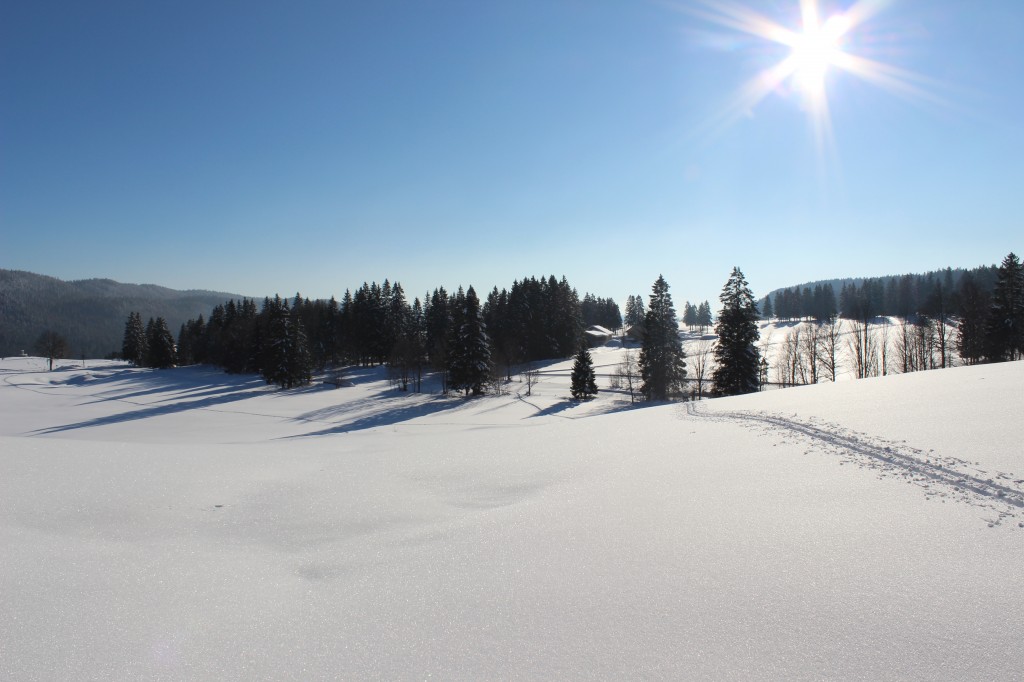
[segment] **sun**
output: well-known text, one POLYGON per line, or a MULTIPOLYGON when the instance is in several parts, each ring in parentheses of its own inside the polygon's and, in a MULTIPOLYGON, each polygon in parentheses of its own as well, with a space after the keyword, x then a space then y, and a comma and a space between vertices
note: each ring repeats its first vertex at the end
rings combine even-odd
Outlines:
POLYGON ((789 67, 792 71, 791 78, 796 87, 813 99, 823 97, 825 92, 825 78, 830 67, 842 64, 844 56, 842 45, 844 35, 849 28, 849 22, 843 15, 835 15, 820 27, 816 22, 805 24, 801 33, 794 33, 792 37, 791 52, 788 59, 789 67))
POLYGON ((712 128, 722 129, 731 123, 751 116, 760 102, 773 93, 786 97, 794 93, 798 94, 821 150, 831 146, 832 130, 829 93, 826 87, 831 72, 842 72, 904 96, 935 101, 935 97, 920 85, 926 82, 922 77, 894 66, 876 61, 858 53, 864 42, 864 25, 889 4, 889 0, 855 0, 841 13, 821 21, 818 0, 791 0, 800 10, 800 23, 795 26, 783 25, 744 6, 744 0, 686 0, 685 11, 724 28, 752 36, 788 49, 780 61, 770 64, 741 86, 724 112, 711 123, 712 128))

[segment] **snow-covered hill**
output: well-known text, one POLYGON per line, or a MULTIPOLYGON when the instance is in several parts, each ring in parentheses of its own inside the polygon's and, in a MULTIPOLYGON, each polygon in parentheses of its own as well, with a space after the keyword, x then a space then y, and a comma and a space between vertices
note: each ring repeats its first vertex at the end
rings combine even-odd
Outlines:
MULTIPOLYGON (((581 405, 568 402, 568 361, 544 367, 529 397, 518 381, 503 395, 471 400, 396 393, 381 370, 352 370, 345 387, 278 392, 252 377, 232 377, 208 369, 140 370, 102 362, 70 363, 49 374, 39 358, 0 362, 0 676, 11 679, 423 679, 427 678, 1018 679, 1024 676, 1024 593, 1018 581, 1024 558, 1024 422, 1020 417, 1024 363, 970 367, 782 390, 729 399, 635 407, 602 376, 598 399, 581 405)), ((594 352, 598 373, 610 373, 623 351, 609 346, 594 352)))

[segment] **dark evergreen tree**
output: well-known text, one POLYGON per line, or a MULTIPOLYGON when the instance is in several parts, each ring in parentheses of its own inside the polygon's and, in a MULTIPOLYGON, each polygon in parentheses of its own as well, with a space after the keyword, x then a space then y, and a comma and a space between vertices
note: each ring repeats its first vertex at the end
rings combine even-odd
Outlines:
POLYGON ((686 301, 684 305, 683 322, 690 330, 697 325, 698 315, 697 308, 688 301, 686 301))
MULTIPOLYGON (((610 330, 617 330, 622 324, 622 318, 618 306, 613 299, 603 299, 587 292, 580 303, 582 322, 584 327, 599 325, 610 330)), ((493 330, 489 326, 489 331, 493 334, 493 330)))
POLYGON ((340 361, 349 363, 356 362, 356 357, 354 342, 354 321, 353 316, 354 300, 350 290, 346 289, 340 305, 337 333, 337 343, 339 347, 340 361))
POLYGON ((129 315, 125 328, 122 346, 122 359, 138 367, 145 366, 147 355, 147 344, 146 331, 141 320, 140 313, 132 311, 129 315))
POLYGON ((961 280, 957 295, 960 316, 957 327, 956 346, 961 359, 969 365, 977 364, 985 358, 986 348, 986 324, 989 312, 989 296, 978 284, 974 276, 968 272, 961 280))
POLYGON ((451 345, 448 374, 448 384, 452 389, 464 391, 466 396, 472 395, 477 396, 482 394, 490 376, 491 362, 489 343, 478 297, 472 286, 463 294, 461 286, 456 296, 454 321, 455 333, 451 345))
POLYGON ((506 380, 511 379, 513 365, 519 361, 520 355, 520 344, 514 321, 510 311, 510 299, 508 291, 503 288, 500 292, 494 287, 483 307, 483 315, 491 344, 492 358, 498 366, 504 367, 506 380))
POLYGON ((772 304, 772 300, 770 296, 766 296, 761 310, 761 315, 763 319, 767 320, 771 319, 776 315, 772 304))
POLYGON ((994 362, 1019 359, 1024 353, 1024 268, 1016 255, 1011 252, 1004 259, 999 268, 996 282, 992 294, 986 332, 986 358, 994 362))
POLYGON ((660 274, 653 287, 645 319, 645 334, 639 358, 639 366, 642 384, 640 389, 647 400, 664 400, 682 393, 686 372, 685 356, 679 332, 678 322, 667 283, 660 274))
POLYGON ((147 354, 146 365, 153 368, 164 369, 174 366, 176 358, 175 342, 164 318, 159 317, 155 319, 151 318, 147 326, 146 334, 147 338, 147 354))
POLYGON ((698 306, 697 322, 700 328, 701 333, 703 334, 705 330, 709 328, 713 324, 711 309, 708 301, 705 301, 698 306))
POLYGON ((631 327, 635 327, 642 330, 646 313, 643 300, 640 295, 630 295, 627 300, 624 323, 627 328, 631 327))
POLYGON ((305 331, 300 312, 289 308, 288 301, 277 296, 272 300, 266 299, 262 315, 266 321, 267 334, 265 342, 261 373, 268 384, 274 383, 284 390, 307 384, 311 381, 311 371, 312 363, 305 331))
POLYGON ((759 337, 757 322, 758 314, 753 295, 740 269, 736 267, 732 272, 720 296, 722 304, 716 328, 719 339, 715 349, 716 366, 712 375, 716 393, 720 395, 737 395, 757 391, 759 387, 760 369, 760 355, 756 343, 759 337))
POLYGON ((592 357, 587 347, 583 344, 576 356, 571 375, 571 394, 574 400, 586 400, 596 395, 598 391, 596 383, 596 375, 593 365, 592 357))
POLYGON ((415 298, 412 307, 406 332, 408 348, 408 355, 415 373, 415 391, 420 393, 422 386, 422 378, 427 360, 426 321, 425 310, 419 298, 415 298))
POLYGON ((452 329, 453 319, 450 307, 450 298, 444 288, 434 289, 425 312, 427 353, 430 365, 437 371, 441 372, 443 381, 442 392, 448 393, 447 377, 448 379, 449 346, 454 333, 452 329))
POLYGON ((308 338, 301 314, 301 310, 293 308, 290 318, 288 351, 287 356, 287 368, 289 383, 285 388, 308 385, 312 380, 312 370, 313 362, 309 347, 308 338))
POLYGON ((817 310, 815 315, 818 321, 826 322, 830 322, 836 317, 838 310, 836 298, 833 287, 831 283, 825 283, 821 289, 821 296, 820 301, 817 306, 817 310))
POLYGON ((178 345, 179 353, 178 362, 185 365, 196 364, 202 364, 206 362, 205 348, 206 344, 206 324, 202 315, 195 320, 189 320, 184 324, 183 329, 179 336, 178 345))

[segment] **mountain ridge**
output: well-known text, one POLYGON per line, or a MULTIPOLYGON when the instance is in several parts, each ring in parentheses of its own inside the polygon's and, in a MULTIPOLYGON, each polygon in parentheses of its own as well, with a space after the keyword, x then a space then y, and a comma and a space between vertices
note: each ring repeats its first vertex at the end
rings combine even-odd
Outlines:
POLYGON ((43 331, 52 330, 63 336, 68 342, 68 353, 74 356, 105 357, 120 350, 125 322, 129 313, 136 310, 144 319, 163 317, 174 334, 185 321, 202 315, 208 316, 213 307, 229 299, 243 298, 236 294, 203 290, 177 290, 154 284, 123 283, 109 278, 95 278, 80 280, 63 280, 48 275, 0 268, 0 357, 30 352, 37 338, 43 331))

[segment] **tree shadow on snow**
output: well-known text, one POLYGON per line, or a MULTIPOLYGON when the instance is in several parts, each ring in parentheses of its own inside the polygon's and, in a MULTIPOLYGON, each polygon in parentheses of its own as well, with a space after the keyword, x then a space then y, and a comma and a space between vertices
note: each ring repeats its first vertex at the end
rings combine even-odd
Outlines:
POLYGON ((217 383, 211 387, 209 382, 212 377, 202 376, 203 383, 197 383, 197 372, 184 372, 179 374, 176 369, 144 374, 134 372, 121 378, 131 381, 134 386, 143 383, 149 387, 123 394, 118 394, 112 388, 109 395, 91 395, 92 400, 82 405, 109 402, 115 402, 139 407, 139 409, 36 430, 32 435, 48 435, 82 429, 126 423, 195 410, 211 409, 219 406, 244 400, 267 392, 263 380, 249 376, 215 374, 217 383), (149 403, 137 403, 131 399, 171 392, 167 398, 149 403))
POLYGON ((340 434, 381 427, 392 426, 411 421, 418 418, 464 408, 468 404, 466 400, 439 396, 435 396, 424 401, 403 405, 403 397, 391 397, 333 406, 306 413, 295 418, 295 421, 315 423, 343 417, 347 413, 366 409, 368 404, 372 405, 370 412, 362 414, 348 421, 333 424, 327 428, 302 434, 282 437, 282 440, 340 434))

